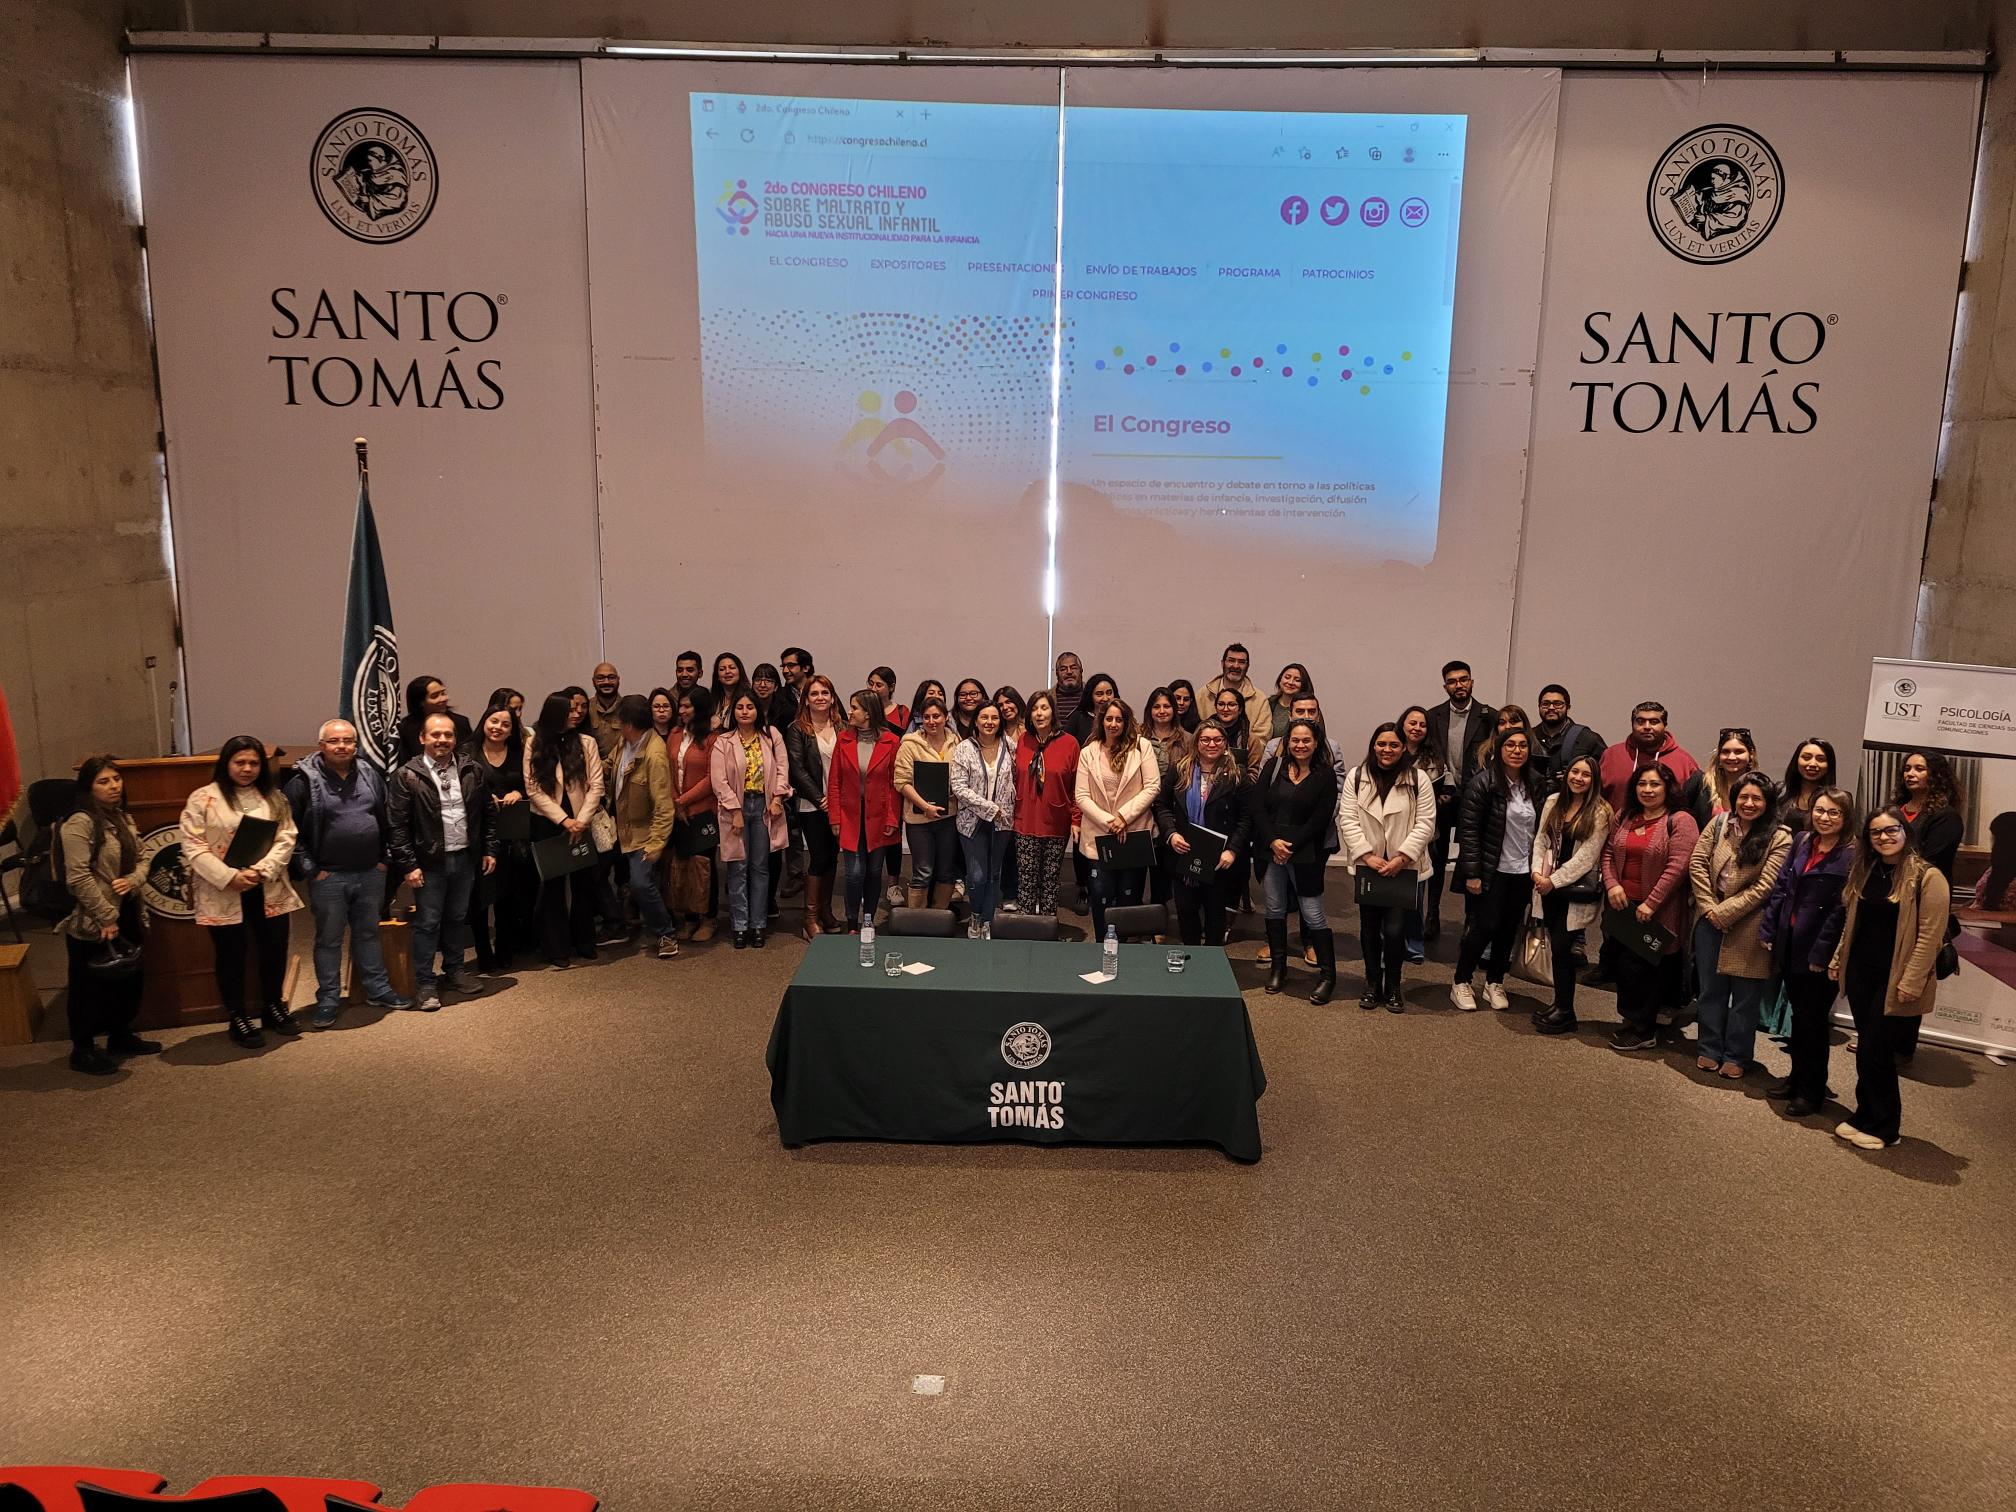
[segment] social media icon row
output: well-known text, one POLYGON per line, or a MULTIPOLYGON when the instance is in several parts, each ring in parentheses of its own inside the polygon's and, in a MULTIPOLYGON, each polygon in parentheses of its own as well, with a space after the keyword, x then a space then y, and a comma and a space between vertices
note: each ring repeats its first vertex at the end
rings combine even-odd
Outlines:
MULTIPOLYGON (((1331 195, 1321 200, 1315 210, 1323 224, 1334 227, 1344 225, 1350 218, 1353 206, 1343 195, 1331 195)), ((1362 200, 1357 207, 1359 220, 1366 226, 1376 228, 1386 225, 1395 213, 1386 198, 1374 196, 1362 200)), ((1290 195, 1281 202, 1279 214, 1285 224, 1295 226, 1303 224, 1310 217, 1311 203, 1302 195, 1290 195)), ((1430 215, 1430 208, 1425 200, 1418 197, 1409 197, 1398 208, 1398 217, 1403 226, 1416 227, 1426 224, 1430 215)))

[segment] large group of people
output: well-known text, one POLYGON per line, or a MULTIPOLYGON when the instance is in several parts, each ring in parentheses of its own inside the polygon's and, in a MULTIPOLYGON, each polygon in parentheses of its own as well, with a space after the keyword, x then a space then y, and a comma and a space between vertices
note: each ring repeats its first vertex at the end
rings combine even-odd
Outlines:
MULTIPOLYGON (((558 970, 638 937, 661 959, 714 939, 725 911, 733 950, 765 948, 782 898, 803 894, 802 936, 862 929, 885 907, 963 907, 969 937, 988 938, 1000 913, 1054 914, 1068 875, 1103 937, 1112 907, 1166 903, 1184 943, 1219 945, 1258 891, 1268 994, 1287 989, 1291 915, 1319 1005, 1337 988, 1336 936, 1326 908, 1325 866, 1335 857, 1350 876, 1365 972, 1360 1008, 1404 1013, 1403 974, 1438 936, 1445 891, 1465 900, 1451 997, 1457 1009, 1508 1008, 1507 973, 1545 954, 1553 997, 1532 1016, 1547 1035, 1575 1030, 1578 981, 1615 985, 1618 1051, 1651 1050, 1686 1001, 1696 1002, 1698 1069, 1733 1080, 1749 1074, 1767 1000, 1788 1020, 1792 1073, 1768 1089, 1803 1118, 1826 1100, 1832 1004, 1844 991, 1856 1025, 1857 1102, 1835 1133, 1869 1150, 1899 1138, 1898 1057, 1910 1055, 1950 953, 1950 880, 1962 833, 1951 764, 1934 751, 1907 754, 1894 800, 1860 815, 1825 740, 1801 741, 1779 780, 1765 773, 1748 729, 1724 728, 1706 768, 1682 748, 1657 700, 1631 709, 1629 735, 1611 744, 1575 718, 1568 689, 1549 683, 1527 713, 1480 702, 1467 663, 1442 668, 1444 699, 1375 724, 1359 757, 1333 733, 1307 666, 1290 662, 1264 691, 1237 643, 1202 688, 1175 678, 1135 704, 1068 650, 1037 691, 924 678, 902 703, 894 669, 878 665, 846 696, 799 646, 749 671, 736 653, 679 655, 671 684, 627 694, 613 664, 538 701, 499 687, 473 722, 454 708, 440 678, 413 679, 389 772, 362 760, 354 727, 334 718, 282 781, 259 738, 232 737, 180 820, 191 912, 210 937, 231 1039, 248 1048, 302 1031, 283 999, 290 912, 313 910, 316 1027, 340 1021, 345 942, 371 1005, 426 1011, 533 956, 558 970), (394 990, 378 928, 400 884, 411 890, 412 997, 394 990)), ((70 892, 72 1065, 96 1075, 158 1047, 136 1035, 139 851, 115 759, 94 756, 79 767, 76 808, 60 835, 70 892)))

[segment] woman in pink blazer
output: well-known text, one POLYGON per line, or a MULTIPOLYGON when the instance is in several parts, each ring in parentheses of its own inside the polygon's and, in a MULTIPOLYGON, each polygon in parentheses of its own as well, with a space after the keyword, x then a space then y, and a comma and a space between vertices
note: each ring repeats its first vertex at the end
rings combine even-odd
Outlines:
POLYGON ((768 881, 771 852, 784 852, 789 844, 784 805, 791 789, 785 746, 780 731, 762 725, 762 709, 753 691, 734 693, 720 734, 715 738, 710 758, 710 773, 720 832, 719 859, 725 863, 729 908, 735 949, 765 946, 768 917, 768 881))

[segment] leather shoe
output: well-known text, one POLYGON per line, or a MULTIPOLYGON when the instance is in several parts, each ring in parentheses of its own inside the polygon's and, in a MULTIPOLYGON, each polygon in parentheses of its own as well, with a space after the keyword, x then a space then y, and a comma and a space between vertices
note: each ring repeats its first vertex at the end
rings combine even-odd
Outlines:
POLYGON ((1768 1083, 1764 1089, 1765 1097, 1776 1099, 1792 1098, 1795 1094, 1795 1086, 1790 1076, 1775 1079, 1768 1083))
POLYGON ((158 1054, 163 1048, 161 1044, 129 1033, 110 1037, 107 1046, 108 1053, 114 1056, 125 1057, 158 1054))
POLYGON ((96 1076, 108 1076, 117 1074, 120 1069, 119 1064, 112 1056, 94 1046, 73 1049, 69 1058, 72 1069, 84 1074, 96 1076))
POLYGON ((1786 1104, 1785 1113, 1789 1118, 1802 1118, 1814 1115, 1821 1110, 1819 1104, 1802 1095, 1792 1097, 1786 1104))

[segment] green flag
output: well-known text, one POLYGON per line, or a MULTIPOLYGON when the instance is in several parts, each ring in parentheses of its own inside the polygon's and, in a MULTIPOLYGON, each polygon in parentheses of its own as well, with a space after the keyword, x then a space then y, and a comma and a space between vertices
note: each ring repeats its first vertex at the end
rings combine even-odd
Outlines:
POLYGON ((368 477, 361 471, 348 585, 338 706, 340 715, 357 729, 360 757, 387 771, 396 763, 399 708, 397 643, 383 560, 368 491, 368 477))

